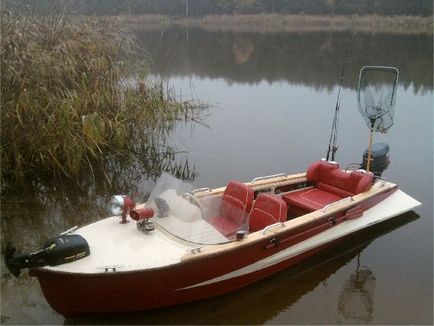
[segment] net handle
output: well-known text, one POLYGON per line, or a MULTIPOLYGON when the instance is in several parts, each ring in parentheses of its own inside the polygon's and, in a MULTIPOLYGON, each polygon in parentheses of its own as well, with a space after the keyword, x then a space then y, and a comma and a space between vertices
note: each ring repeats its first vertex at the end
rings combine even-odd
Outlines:
POLYGON ((366 169, 369 174, 370 171, 371 159, 372 155, 372 151, 373 135, 374 132, 371 128, 370 130, 369 139, 368 148, 368 152, 367 165, 366 169))

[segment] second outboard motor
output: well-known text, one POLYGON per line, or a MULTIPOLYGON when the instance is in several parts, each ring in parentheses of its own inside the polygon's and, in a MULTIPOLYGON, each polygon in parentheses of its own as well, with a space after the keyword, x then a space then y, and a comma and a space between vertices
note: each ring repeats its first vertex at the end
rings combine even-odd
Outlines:
MULTIPOLYGON (((388 167, 390 163, 389 152, 390 149, 388 144, 384 143, 376 143, 372 145, 371 152, 371 159, 370 170, 377 176, 381 176, 382 172, 388 167)), ((363 158, 362 169, 367 169, 368 151, 366 148, 363 154, 363 158)))

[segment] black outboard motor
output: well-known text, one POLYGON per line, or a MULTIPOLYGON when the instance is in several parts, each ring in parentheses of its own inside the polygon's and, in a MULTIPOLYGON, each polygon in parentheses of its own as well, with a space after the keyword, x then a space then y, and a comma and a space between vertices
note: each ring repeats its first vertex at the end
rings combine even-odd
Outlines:
MULTIPOLYGON (((373 143, 371 150, 371 159, 370 170, 377 176, 381 176, 382 172, 388 167, 390 163, 389 152, 389 145, 385 143, 373 143)), ((363 156, 363 160, 362 167, 363 169, 367 169, 368 154, 368 149, 365 149, 363 156)))
POLYGON ((75 234, 65 234, 51 239, 45 243, 44 247, 36 251, 28 253, 17 253, 15 248, 9 243, 7 246, 5 253, 5 263, 9 271, 16 277, 18 277, 21 269, 25 268, 40 267, 47 265, 54 266, 74 261, 87 256, 91 253, 87 241, 82 236, 75 234))

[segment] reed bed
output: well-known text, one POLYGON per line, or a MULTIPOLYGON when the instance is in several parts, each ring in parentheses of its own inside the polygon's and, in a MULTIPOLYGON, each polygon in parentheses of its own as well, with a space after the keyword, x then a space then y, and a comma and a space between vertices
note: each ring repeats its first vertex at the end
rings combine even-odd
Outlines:
POLYGON ((177 121, 197 119, 203 106, 189 101, 179 102, 171 91, 160 81, 152 81, 145 76, 143 66, 138 70, 126 69, 126 58, 137 52, 133 37, 126 31, 103 20, 72 19, 69 15, 53 13, 43 16, 19 15, 4 10, 1 15, 1 178, 3 184, 13 184, 35 174, 76 178, 83 169, 92 170, 101 166, 97 163, 110 157, 126 159, 147 157, 145 151, 158 146, 163 136, 168 133, 177 121))

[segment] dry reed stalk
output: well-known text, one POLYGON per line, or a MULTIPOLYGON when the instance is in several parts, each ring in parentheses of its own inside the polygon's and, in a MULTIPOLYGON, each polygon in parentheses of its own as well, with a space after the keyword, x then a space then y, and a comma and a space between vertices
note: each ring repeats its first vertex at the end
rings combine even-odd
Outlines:
POLYGON ((151 142, 151 138, 157 139, 169 131, 177 120, 191 118, 198 110, 198 106, 178 103, 170 93, 165 92, 162 83, 151 82, 142 75, 127 76, 123 68, 126 54, 134 49, 135 43, 128 33, 118 29, 103 21, 73 20, 67 15, 54 13, 38 17, 13 14, 4 10, 1 15, 1 147, 1 181, 12 183, 36 173, 46 173, 56 176, 76 177, 84 168, 93 169, 93 165, 110 154, 120 157, 130 157, 143 154, 142 150, 151 142))

